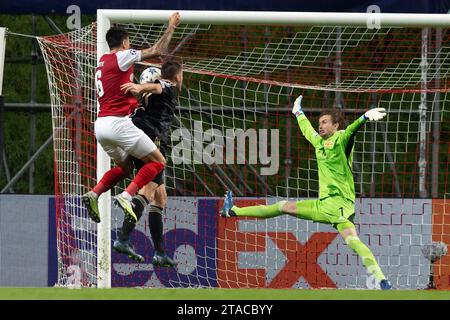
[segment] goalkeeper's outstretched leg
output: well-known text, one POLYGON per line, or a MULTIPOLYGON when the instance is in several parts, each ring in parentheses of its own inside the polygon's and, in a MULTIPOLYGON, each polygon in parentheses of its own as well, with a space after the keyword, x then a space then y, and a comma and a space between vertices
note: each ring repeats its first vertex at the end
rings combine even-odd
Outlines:
POLYGON ((224 200, 223 208, 220 211, 220 215, 225 218, 236 217, 250 217, 267 219, 286 214, 293 216, 300 219, 329 224, 332 224, 340 234, 345 242, 361 259, 369 274, 373 276, 379 283, 380 289, 385 290, 392 289, 392 286, 383 273, 370 249, 359 239, 353 222, 354 212, 354 206, 352 202, 340 197, 331 197, 320 200, 307 200, 294 202, 290 201, 281 201, 271 205, 261 205, 238 208, 234 203, 231 191, 227 191, 224 200))

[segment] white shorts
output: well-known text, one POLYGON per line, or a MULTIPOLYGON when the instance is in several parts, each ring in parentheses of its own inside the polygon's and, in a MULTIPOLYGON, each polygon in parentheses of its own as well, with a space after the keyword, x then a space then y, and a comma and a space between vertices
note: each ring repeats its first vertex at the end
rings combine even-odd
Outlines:
POLYGON ((120 117, 108 116, 106 117, 99 117, 95 122, 95 133, 97 140, 105 151, 113 161, 123 163, 128 155, 141 159, 157 149, 156 145, 154 143, 142 130, 135 126, 130 117, 120 117))

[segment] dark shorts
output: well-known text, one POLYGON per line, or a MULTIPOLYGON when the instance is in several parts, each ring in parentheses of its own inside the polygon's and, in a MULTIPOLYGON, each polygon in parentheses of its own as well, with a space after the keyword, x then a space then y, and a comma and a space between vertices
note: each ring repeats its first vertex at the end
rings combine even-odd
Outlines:
MULTIPOLYGON (((159 130, 149 121, 143 118, 133 118, 133 122, 139 129, 143 130, 146 135, 153 141, 160 151, 165 158, 167 153, 168 148, 167 141, 161 139, 161 134, 159 130)), ((164 184, 164 170, 157 175, 153 181, 159 185, 164 184)), ((139 170, 143 167, 145 163, 139 159, 132 157, 132 160, 136 169, 139 170)))

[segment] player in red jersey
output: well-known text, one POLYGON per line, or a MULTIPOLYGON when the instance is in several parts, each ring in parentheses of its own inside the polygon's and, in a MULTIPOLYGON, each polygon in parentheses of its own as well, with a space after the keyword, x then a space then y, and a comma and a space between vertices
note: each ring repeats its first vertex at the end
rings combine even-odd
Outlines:
POLYGON ((135 126, 129 116, 138 107, 138 101, 130 92, 126 92, 119 87, 133 80, 134 63, 140 61, 166 54, 169 43, 177 26, 180 22, 180 14, 176 12, 170 16, 168 26, 163 36, 152 47, 142 50, 130 49, 130 43, 127 31, 114 25, 108 31, 105 38, 111 51, 104 54, 100 59, 96 69, 95 78, 99 108, 98 118, 95 122, 95 133, 97 140, 104 150, 117 166, 106 172, 98 184, 91 190, 85 194, 81 198, 88 211, 90 217, 96 222, 101 222, 98 207, 98 197, 113 187, 118 182, 130 176, 133 167, 130 155, 141 160, 146 164, 137 173, 124 192, 114 198, 114 203, 124 211, 125 217, 131 221, 138 221, 130 202, 132 197, 144 186, 151 181, 164 169, 166 161, 164 157, 150 138, 140 129, 135 126))

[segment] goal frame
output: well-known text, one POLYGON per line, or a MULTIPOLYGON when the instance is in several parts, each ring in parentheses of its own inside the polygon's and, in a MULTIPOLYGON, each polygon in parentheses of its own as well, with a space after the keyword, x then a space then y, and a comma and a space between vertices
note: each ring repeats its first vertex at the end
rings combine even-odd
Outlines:
POLYGON ((3 27, 0 27, 0 98, 2 95, 3 82, 4 68, 5 49, 6 47, 6 33, 7 29, 3 27))
MULTIPOLYGON (((224 11, 168 10, 136 10, 102 9, 97 11, 97 62, 104 53, 109 51, 105 38, 106 33, 112 23, 166 23, 170 15, 176 11, 180 12, 183 24, 190 24, 241 25, 283 25, 300 26, 311 25, 334 26, 383 27, 450 27, 450 14, 408 14, 386 13, 338 13, 306 12, 224 11), (376 21, 376 26, 373 26, 373 21, 376 21)), ((99 210, 102 223, 98 224, 97 239, 97 287, 102 288, 111 288, 111 193, 107 192, 99 198, 99 210)), ((97 181, 110 169, 110 158, 97 143, 97 181)))

